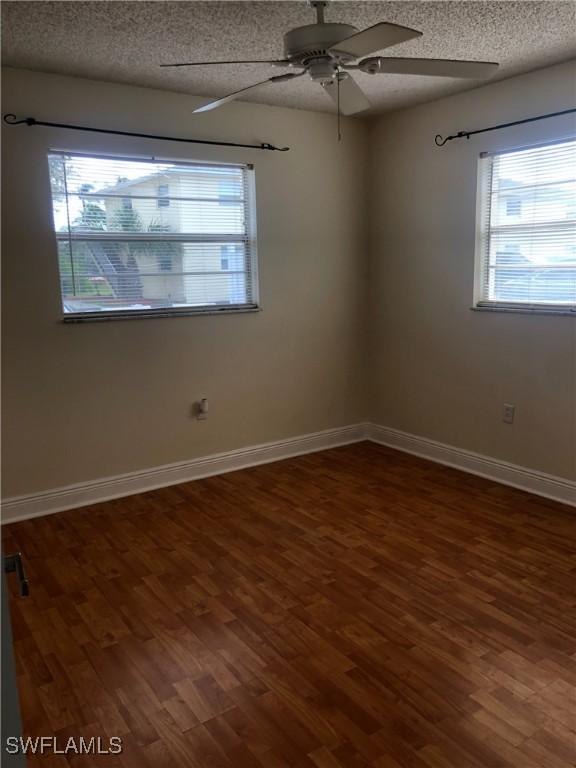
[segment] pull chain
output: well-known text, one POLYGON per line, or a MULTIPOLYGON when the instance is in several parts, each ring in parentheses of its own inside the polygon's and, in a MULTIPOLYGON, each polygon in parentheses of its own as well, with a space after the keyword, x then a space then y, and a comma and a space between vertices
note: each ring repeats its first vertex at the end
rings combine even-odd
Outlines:
POLYGON ((340 98, 340 73, 337 73, 336 77, 337 81, 337 125, 338 141, 340 142, 342 137, 341 136, 341 121, 340 98))

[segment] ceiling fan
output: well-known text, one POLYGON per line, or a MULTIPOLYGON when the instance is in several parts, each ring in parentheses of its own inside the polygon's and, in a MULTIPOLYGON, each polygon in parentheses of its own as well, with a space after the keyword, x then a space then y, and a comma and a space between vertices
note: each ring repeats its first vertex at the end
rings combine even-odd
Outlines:
POLYGON ((284 36, 285 59, 262 60, 191 62, 159 65, 163 67, 179 67, 213 65, 229 65, 263 63, 295 70, 273 76, 200 106, 193 111, 197 113, 211 110, 239 97, 247 91, 268 83, 282 83, 308 74, 312 80, 320 84, 337 105, 339 114, 351 115, 365 110, 372 106, 349 72, 356 70, 370 74, 401 74, 478 79, 489 77, 498 69, 498 63, 488 62, 442 59, 396 58, 369 55, 381 50, 423 36, 420 31, 386 22, 381 22, 362 31, 351 25, 339 23, 327 23, 324 19, 325 1, 311 0, 310 5, 316 9, 317 23, 296 28, 287 32, 284 36))

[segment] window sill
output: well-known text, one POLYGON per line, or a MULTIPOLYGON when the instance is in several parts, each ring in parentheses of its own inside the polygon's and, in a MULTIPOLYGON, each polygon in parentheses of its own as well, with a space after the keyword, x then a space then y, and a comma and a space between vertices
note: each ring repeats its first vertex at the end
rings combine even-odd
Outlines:
POLYGON ((476 305, 470 308, 472 311, 485 312, 492 312, 535 315, 552 315, 576 318, 576 308, 547 306, 522 306, 524 305, 514 306, 496 303, 489 305, 476 305))
POLYGON ((261 307, 256 305, 241 307, 227 307, 203 309, 193 309, 171 310, 162 309, 156 310, 138 310, 119 312, 115 313, 106 311, 89 313, 72 313, 64 315, 61 319, 63 323, 67 324, 71 323, 98 322, 121 320, 128 320, 158 318, 168 318, 210 315, 220 315, 252 313, 261 311, 261 307))

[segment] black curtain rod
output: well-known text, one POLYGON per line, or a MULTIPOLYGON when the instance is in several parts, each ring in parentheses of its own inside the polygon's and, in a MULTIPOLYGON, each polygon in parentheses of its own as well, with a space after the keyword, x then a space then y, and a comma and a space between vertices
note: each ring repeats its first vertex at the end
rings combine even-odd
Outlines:
POLYGON ((134 137, 168 141, 209 145, 234 147, 283 152, 289 150, 289 147, 277 147, 269 143, 253 144, 248 144, 209 140, 204 140, 169 136, 165 136, 131 132, 57 123, 37 120, 33 117, 29 117, 18 120, 16 115, 9 113, 3 116, 4 122, 10 125, 17 125, 24 124, 28 126, 43 126, 74 130, 85 131, 134 137))
POLYGON ((435 138, 435 142, 438 147, 442 147, 449 141, 456 139, 465 138, 469 139, 471 135, 497 130, 513 126, 540 120, 568 114, 576 112, 576 108, 571 108, 561 111, 542 115, 497 125, 490 127, 472 131, 462 131, 444 138, 438 134, 435 138))

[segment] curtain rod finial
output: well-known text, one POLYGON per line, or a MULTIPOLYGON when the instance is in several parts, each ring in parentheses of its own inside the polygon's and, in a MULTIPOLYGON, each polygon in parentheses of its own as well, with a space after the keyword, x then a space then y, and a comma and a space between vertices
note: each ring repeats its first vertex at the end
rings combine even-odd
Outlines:
POLYGON ((36 120, 32 117, 25 118, 18 120, 16 115, 12 113, 8 113, 3 116, 3 121, 10 125, 25 124, 29 126, 36 124, 36 120))

